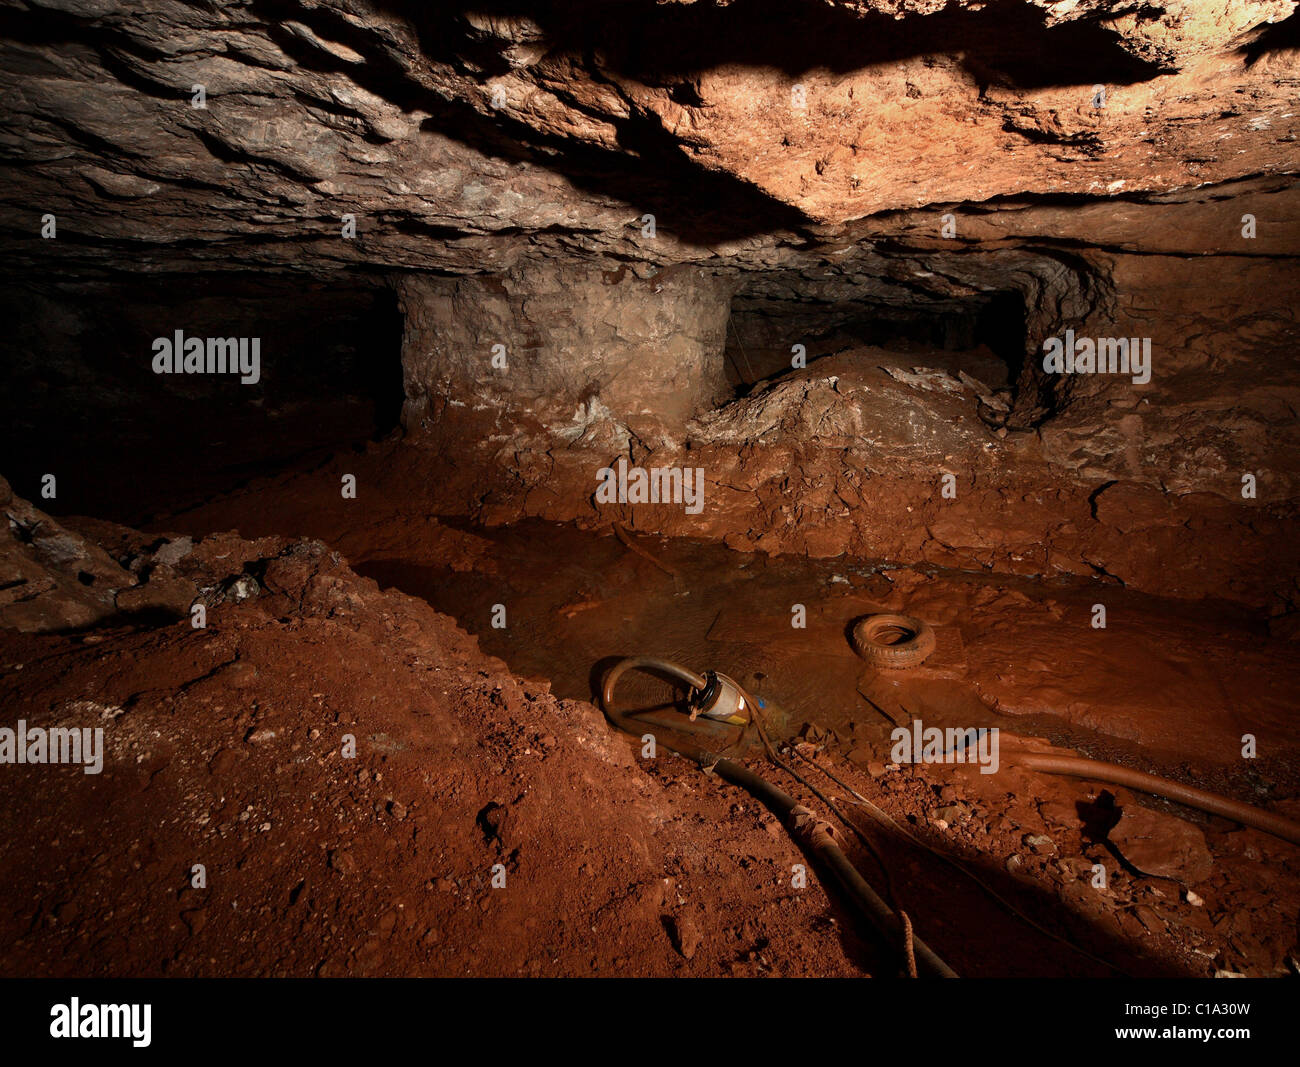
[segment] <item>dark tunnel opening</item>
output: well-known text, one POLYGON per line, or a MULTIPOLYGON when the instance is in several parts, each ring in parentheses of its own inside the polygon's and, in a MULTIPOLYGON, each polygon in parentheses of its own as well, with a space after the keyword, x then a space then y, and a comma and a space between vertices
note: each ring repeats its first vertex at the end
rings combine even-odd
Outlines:
POLYGON ((815 286, 796 289, 784 281, 779 287, 767 285, 764 292, 742 289, 733 299, 724 352, 727 381, 737 395, 743 395, 757 383, 798 370, 797 355, 808 365, 831 354, 856 353, 878 365, 909 369, 920 366, 971 376, 991 391, 1006 393, 1009 400, 1015 392, 1026 360, 1026 300, 1019 290, 1001 290, 963 299, 882 300, 850 293, 817 294, 815 286))
POLYGON ((380 286, 316 284, 279 276, 234 274, 171 279, 104 280, 78 283, 37 280, 5 289, 2 309, 11 325, 0 353, 0 416, 8 476, 16 489, 54 514, 89 514, 128 524, 193 505, 259 477, 388 435, 398 424, 403 399, 400 356, 402 318, 393 292, 380 286), (181 352, 169 371, 164 359, 180 340, 181 352), (185 359, 203 359, 204 372, 186 371, 185 359), (86 454, 98 457, 93 471, 83 462, 86 454))

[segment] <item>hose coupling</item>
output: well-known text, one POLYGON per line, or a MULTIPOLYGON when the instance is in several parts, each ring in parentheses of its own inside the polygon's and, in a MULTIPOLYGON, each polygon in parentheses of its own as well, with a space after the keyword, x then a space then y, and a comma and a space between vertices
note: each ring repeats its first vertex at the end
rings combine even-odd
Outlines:
POLYGON ((740 686, 732 678, 715 671, 709 671, 704 674, 706 685, 692 693, 690 700, 691 709, 690 716, 692 722, 699 716, 734 725, 743 725, 749 721, 749 710, 740 686))

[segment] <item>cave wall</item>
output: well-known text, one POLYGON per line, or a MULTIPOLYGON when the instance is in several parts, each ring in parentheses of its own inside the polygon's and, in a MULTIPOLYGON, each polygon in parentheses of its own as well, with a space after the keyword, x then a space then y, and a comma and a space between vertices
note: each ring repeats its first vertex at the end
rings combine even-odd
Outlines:
MULTIPOLYGON (((948 350, 916 343, 901 353, 840 337, 826 357, 776 375, 728 403, 681 405, 671 418, 629 418, 625 404, 587 408, 581 432, 559 432, 561 422, 512 421, 506 442, 497 412, 550 403, 552 382, 528 375, 497 378, 483 419, 483 377, 465 368, 438 379, 459 404, 450 423, 408 421, 412 444, 434 449, 467 472, 436 489, 445 506, 498 522, 531 515, 722 539, 739 549, 928 561, 1038 575, 1096 575, 1142 589, 1246 600, 1284 615, 1296 607, 1294 522, 1300 464, 1295 415, 1300 378, 1292 353, 1297 330, 1294 307, 1278 298, 1297 281, 1295 261, 1280 245, 1296 229, 1296 194, 1249 186, 1233 195, 1214 189, 1176 204, 1134 203, 1099 245, 1082 242, 1096 220, 1067 207, 1025 204, 989 219, 976 216, 961 246, 911 232, 903 219, 889 255, 876 243, 799 271, 737 273, 721 280, 720 289, 765 291, 771 307, 790 306, 785 348, 817 331, 817 305, 857 291, 921 317, 960 303, 1013 292, 1023 301, 1023 368, 1016 383, 996 383, 990 353, 957 364, 948 350), (593 498, 598 472, 621 456, 638 465, 702 469, 709 501, 699 516, 662 504, 603 504, 593 498), (1042 342, 1069 329, 1082 336, 1150 339, 1151 380, 1137 385, 1130 375, 1045 375, 1042 342), (1251 246, 1240 236, 1242 208, 1253 208, 1268 230, 1266 241, 1251 246), (944 475, 956 480, 955 496, 944 496, 944 475), (1245 475, 1254 479, 1255 496, 1242 495, 1245 475)), ((492 285, 456 286, 459 304, 428 305, 419 344, 443 330, 481 368, 487 333, 502 337, 525 321, 530 277, 555 278, 555 271, 513 278, 510 304, 492 285)), ((546 342, 557 356, 589 348, 604 307, 576 297, 566 303, 592 321, 583 328, 546 303, 546 342)), ((657 346, 629 335, 619 357, 659 371, 657 346)), ((564 385, 557 413, 566 414, 581 375, 564 385)), ((711 344, 732 336, 712 319, 711 344)), ((775 310, 768 331, 776 338, 783 322, 775 310)))
POLYGON ((1138 480, 1177 494, 1208 492, 1239 500, 1242 474, 1252 473, 1258 482, 1258 499, 1276 503, 1295 500, 1300 489, 1300 447, 1296 418, 1300 405, 1300 368, 1292 356, 1300 327, 1295 304, 1283 295, 1296 281, 1295 271, 1266 260, 1116 255, 1108 266, 1116 292, 1112 310, 1086 327, 1106 336, 1150 336, 1153 343, 1153 372, 1149 386, 1129 388, 1118 378, 1077 379, 1065 410, 1041 429, 1048 460, 1074 469, 1087 480, 1138 480))
MULTIPOLYGON (((406 318, 400 350, 408 443, 428 454, 428 505, 497 522, 534 514, 725 539, 740 548, 903 558, 1038 573, 1082 573, 1193 595, 1230 595, 1288 610, 1297 465, 1294 369, 1300 23, 1295 0, 1139 7, 1103 0, 977 4, 923 0, 619 4, 615 34, 607 4, 484 4, 471 11, 399 0, 246 0, 214 6, 155 0, 2 0, 0 63, 0 272, 9 282, 113 286, 147 279, 208 310, 216 334, 240 333, 241 302, 208 302, 210 278, 263 272, 268 290, 395 288, 406 318), (915 343, 903 354, 851 339, 801 371, 764 363, 763 384, 734 400, 726 366, 727 308, 737 293, 767 293, 775 352, 820 331, 816 303, 839 287, 919 317, 1008 295, 1023 305, 1021 352, 996 352, 1009 378, 915 343), (618 457, 705 470, 710 505, 699 515, 594 502, 595 473, 618 457), (1043 377, 1041 342, 1065 331, 1152 338, 1153 381, 1043 377), (492 344, 504 344, 508 370, 491 367, 492 344), (945 474, 960 483, 956 498, 937 495, 945 474), (1259 482, 1255 499, 1240 495, 1243 474, 1259 482)), ((19 307, 13 392, 42 405, 13 415, 15 449, 50 425, 71 443, 139 378, 145 354, 127 344, 121 367, 63 360, 60 316, 92 324, 132 313, 86 291, 33 327, 19 307)), ((348 301, 304 304, 304 324, 336 329, 348 301)), ((237 392, 251 426, 275 425, 237 392)))
POLYGON ((134 522, 160 508, 181 508, 314 452, 320 454, 382 436, 396 429, 403 396, 397 354, 402 331, 395 294, 379 282, 331 284, 275 275, 225 272, 208 275, 74 278, 37 276, 13 282, 0 291, 0 311, 9 327, 0 338, 0 453, 15 490, 58 514, 81 513, 134 522), (155 341, 173 338, 178 329, 184 338, 257 339, 256 381, 245 382, 236 374, 154 373, 155 341), (43 496, 41 478, 56 473, 56 497, 43 496))
POLYGON ((407 396, 404 419, 409 430, 428 420, 442 423, 439 433, 459 432, 455 427, 473 421, 476 436, 495 439, 530 436, 591 447, 591 433, 606 447, 634 436, 680 435, 687 421, 727 396, 722 367, 723 337, 729 312, 729 286, 722 280, 693 267, 637 273, 625 267, 608 270, 575 260, 537 260, 500 275, 452 280, 408 275, 396 281, 406 322, 402 356, 407 396), (457 415, 456 405, 472 409, 467 419, 457 415))

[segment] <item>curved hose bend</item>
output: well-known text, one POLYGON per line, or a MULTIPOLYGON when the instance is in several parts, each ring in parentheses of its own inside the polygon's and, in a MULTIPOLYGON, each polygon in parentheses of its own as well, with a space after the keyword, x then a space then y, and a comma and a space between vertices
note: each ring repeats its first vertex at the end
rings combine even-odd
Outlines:
POLYGON ((607 715, 613 705, 613 693, 618 682, 627 671, 635 669, 655 670, 675 677, 696 690, 705 688, 708 683, 704 677, 672 661, 648 656, 636 656, 622 659, 607 672, 602 686, 602 699, 607 715))
POLYGON ((1016 752, 1006 754, 1010 762, 1031 770, 1084 778, 1119 785, 1162 797, 1221 816, 1300 845, 1300 822, 1187 785, 1111 763, 1083 758, 1034 753, 1016 752))
MULTIPOLYGON (((624 674, 632 670, 654 671, 677 679, 697 691, 707 687, 707 680, 702 676, 674 662, 650 656, 635 656, 621 659, 606 673, 602 686, 602 707, 608 719, 618 730, 637 736, 642 725, 616 709, 614 695, 617 684, 624 674)), ((710 763, 710 754, 687 732, 656 726, 655 733, 660 744, 702 765, 710 763)))

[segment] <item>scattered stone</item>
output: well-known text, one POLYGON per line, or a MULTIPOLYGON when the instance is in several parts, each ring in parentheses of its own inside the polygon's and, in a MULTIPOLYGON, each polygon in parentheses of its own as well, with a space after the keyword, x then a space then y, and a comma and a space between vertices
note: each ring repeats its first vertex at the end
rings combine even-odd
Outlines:
POLYGON ((1051 798, 1043 801, 1039 804, 1039 812, 1046 824, 1067 827, 1077 827, 1082 823, 1077 806, 1078 802, 1072 799, 1051 798))
POLYGON ((1091 874, 1093 861, 1083 856, 1071 856, 1061 860, 1061 869, 1076 878, 1091 874))
POLYGON ((1057 852, 1056 845, 1050 837, 1044 834, 1027 834, 1022 839, 1024 844, 1039 855, 1053 855, 1057 852))
POLYGON ((146 584, 121 591, 116 595, 116 606, 120 611, 132 614, 146 612, 162 613, 177 618, 187 615, 199 591, 194 583, 177 575, 168 567, 155 567, 146 584))
POLYGON ((237 603, 259 596, 262 587, 252 575, 240 575, 226 584, 222 590, 225 601, 233 603, 237 603))
POLYGON ((331 850, 328 854, 328 861, 330 868, 345 874, 354 874, 358 869, 357 861, 348 850, 331 850))
POLYGON ((48 515, 13 494, 9 484, 0 477, 0 607, 0 627, 28 633, 54 632, 84 628, 111 617, 117 610, 114 600, 115 592, 135 585, 137 579, 113 560, 102 548, 69 530, 48 515))
POLYGON ((702 940, 702 936, 693 918, 688 914, 682 914, 671 919, 669 924, 672 940, 675 948, 685 959, 689 960, 693 958, 702 940))
POLYGON ((176 564, 193 550, 193 538, 187 535, 168 541, 154 553, 154 563, 167 567, 174 568, 176 564))

